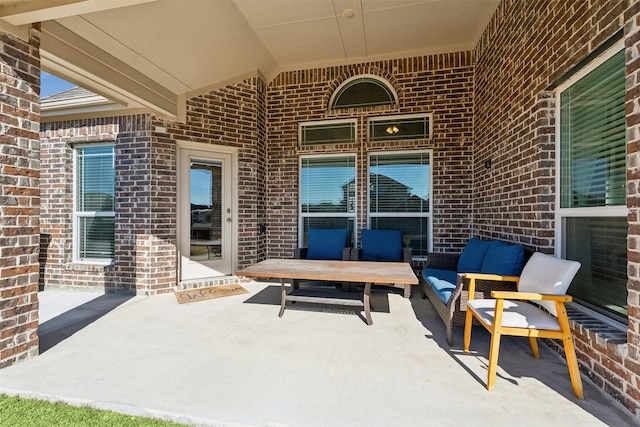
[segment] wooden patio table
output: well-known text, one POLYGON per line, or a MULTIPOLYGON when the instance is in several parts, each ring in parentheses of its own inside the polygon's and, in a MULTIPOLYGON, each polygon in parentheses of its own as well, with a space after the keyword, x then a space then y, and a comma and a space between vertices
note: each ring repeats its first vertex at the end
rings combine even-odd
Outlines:
POLYGON ((339 261, 294 259, 268 259, 236 272, 240 276, 265 279, 276 278, 280 279, 281 287, 281 304, 279 318, 284 314, 286 301, 355 306, 363 306, 367 325, 372 325, 370 296, 372 284, 390 285, 397 284, 417 285, 419 282, 409 263, 395 262, 339 261), (291 290, 288 294, 285 285, 285 279, 296 280, 310 280, 344 282, 356 282, 365 284, 362 301, 351 298, 333 298, 329 292, 302 291, 291 285, 291 290))

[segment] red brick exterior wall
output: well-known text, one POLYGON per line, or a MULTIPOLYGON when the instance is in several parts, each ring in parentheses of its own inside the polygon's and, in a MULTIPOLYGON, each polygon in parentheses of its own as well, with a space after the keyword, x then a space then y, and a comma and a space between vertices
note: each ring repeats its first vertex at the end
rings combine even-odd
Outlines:
POLYGON ((256 78, 188 100, 186 124, 164 121, 145 114, 44 123, 41 132, 41 161, 43 170, 40 262, 42 266, 41 284, 51 288, 77 288, 100 287, 108 291, 127 291, 146 295, 173 291, 177 282, 177 140, 239 148, 238 163, 238 219, 239 223, 238 246, 238 269, 248 265, 266 255, 266 234, 260 233, 260 224, 266 223, 265 202, 266 149, 265 144, 265 106, 266 86, 261 79, 256 78), (73 145, 87 143, 115 143, 116 171, 115 253, 113 265, 107 266, 73 263, 73 145))
POLYGON ((128 291, 146 294, 165 292, 175 284, 176 277, 175 224, 175 188, 175 164, 165 164, 163 153, 168 145, 153 137, 150 130, 151 120, 147 114, 43 124, 41 133, 42 195, 41 230, 42 235, 41 248, 42 281, 46 286, 59 288, 80 287, 101 287, 107 291, 128 291), (110 266, 73 263, 73 145, 88 143, 111 143, 115 145, 116 162, 115 219, 116 224, 114 264, 110 266), (166 210, 174 215, 167 224, 166 210))
POLYGON ((471 203, 473 80, 473 54, 469 52, 454 53, 342 66, 286 72, 277 76, 268 86, 267 107, 268 149, 268 189, 269 257, 291 257, 298 242, 298 221, 299 155, 333 153, 356 153, 358 190, 357 227, 361 229, 367 227, 367 154, 371 151, 433 149, 433 211, 434 247, 438 250, 460 250, 468 239, 471 228, 471 203), (395 109, 382 106, 330 111, 328 103, 332 92, 345 80, 358 74, 371 74, 385 79, 392 85, 399 97, 399 104, 395 109), (367 136, 366 119, 370 117, 412 113, 433 113, 433 136, 428 140, 369 142, 367 136), (300 147, 298 140, 298 122, 337 119, 339 118, 357 118, 357 141, 352 144, 340 144, 300 147))
POLYGON ((38 354, 38 280, 39 212, 40 200, 39 181, 40 177, 38 132, 40 121, 39 95, 40 91, 40 27, 32 27, 28 42, 0 32, 0 369, 38 354))
POLYGON ((637 177, 640 108, 638 102, 640 84, 638 27, 640 16, 638 2, 631 0, 567 1, 534 0, 529 1, 503 0, 476 48, 476 64, 474 126, 474 226, 478 235, 513 240, 545 252, 554 252, 555 168, 555 107, 553 87, 602 44, 620 31, 624 31, 627 53, 627 122, 629 126, 629 222, 629 319, 628 344, 588 326, 592 321, 581 324, 573 321, 577 350, 582 372, 636 415, 640 412, 639 356, 639 281, 637 177), (484 162, 490 158, 493 162, 492 169, 485 169, 484 162))

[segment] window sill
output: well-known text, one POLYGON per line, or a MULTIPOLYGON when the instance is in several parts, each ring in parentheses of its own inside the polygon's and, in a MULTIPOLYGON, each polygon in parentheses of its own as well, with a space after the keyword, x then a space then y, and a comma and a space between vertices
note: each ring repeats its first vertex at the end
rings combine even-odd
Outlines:
POLYGON ((571 328, 578 334, 588 338, 589 340, 598 344, 598 345, 611 351, 615 354, 621 356, 626 353, 627 341, 627 332, 626 325, 615 323, 612 321, 605 321, 589 314, 579 308, 572 305, 566 306, 571 328))
POLYGON ((77 262, 75 263, 70 263, 65 266, 65 271, 80 272, 89 272, 100 273, 109 270, 113 269, 114 266, 113 263, 103 264, 79 263, 77 262))

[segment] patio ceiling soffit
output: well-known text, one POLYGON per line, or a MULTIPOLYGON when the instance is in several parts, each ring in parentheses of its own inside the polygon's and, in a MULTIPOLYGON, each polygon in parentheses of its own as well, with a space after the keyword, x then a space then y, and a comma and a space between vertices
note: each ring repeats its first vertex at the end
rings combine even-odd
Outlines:
POLYGON ((185 119, 187 99, 254 76, 261 76, 268 82, 283 71, 439 53, 472 50, 500 0, 320 0, 294 2, 290 0, 220 0, 212 1, 176 0, 172 1, 134 0, 0 0, 0 29, 27 39, 31 22, 41 22, 41 68, 131 109, 148 108, 181 121, 185 119))

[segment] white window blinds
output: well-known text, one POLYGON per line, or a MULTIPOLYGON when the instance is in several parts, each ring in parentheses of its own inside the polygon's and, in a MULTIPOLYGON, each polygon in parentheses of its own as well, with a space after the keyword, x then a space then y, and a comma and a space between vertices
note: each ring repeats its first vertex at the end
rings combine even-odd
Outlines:
POLYGON ((344 213, 355 212, 355 155, 347 156, 311 157, 301 158, 301 213, 344 213))
POLYGON ((620 51, 593 71, 563 91, 560 95, 561 184, 561 208, 572 208, 626 205, 626 132, 624 100, 625 92, 625 74, 624 51, 620 51))

